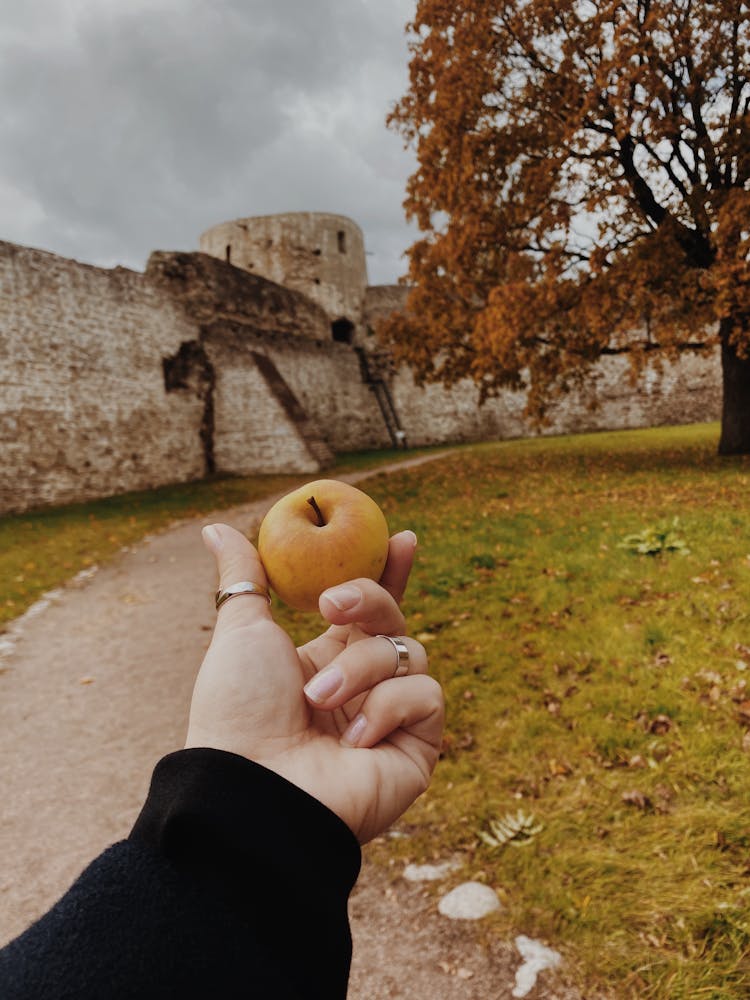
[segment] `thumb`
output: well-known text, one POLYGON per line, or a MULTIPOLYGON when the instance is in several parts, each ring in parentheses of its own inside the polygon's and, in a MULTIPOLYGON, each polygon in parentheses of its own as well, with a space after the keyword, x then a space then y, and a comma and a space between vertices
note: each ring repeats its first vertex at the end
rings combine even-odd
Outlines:
MULTIPOLYGON (((262 588, 267 593, 268 584, 265 572, 256 550, 242 533, 228 525, 218 523, 204 527, 202 533, 204 543, 216 560, 219 579, 219 592, 237 583, 250 582, 262 588)), ((237 625, 250 624, 261 619, 272 619, 269 602, 262 594, 240 594, 224 602, 218 612, 219 622, 226 621, 237 625)))

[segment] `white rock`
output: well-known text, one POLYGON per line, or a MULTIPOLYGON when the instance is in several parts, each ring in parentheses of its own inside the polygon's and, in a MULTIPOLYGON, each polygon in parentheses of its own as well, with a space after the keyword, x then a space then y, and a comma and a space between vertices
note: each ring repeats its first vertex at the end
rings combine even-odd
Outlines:
POLYGON ((562 960, 561 955, 540 942, 522 935, 518 935, 515 940, 515 944, 525 962, 516 971, 516 984, 512 992, 513 998, 521 998, 527 996, 536 983, 538 973, 544 970, 557 967, 562 960))
POLYGON ((467 882, 458 886, 444 896, 438 904, 438 909, 441 914, 452 919, 479 919, 500 908, 500 902, 496 893, 490 887, 478 882, 467 882))
POLYGON ((435 881, 445 877, 455 871, 461 866, 461 862, 457 860, 449 860, 438 864, 429 864, 421 865, 409 864, 404 868, 403 877, 407 880, 412 882, 431 881, 435 881))

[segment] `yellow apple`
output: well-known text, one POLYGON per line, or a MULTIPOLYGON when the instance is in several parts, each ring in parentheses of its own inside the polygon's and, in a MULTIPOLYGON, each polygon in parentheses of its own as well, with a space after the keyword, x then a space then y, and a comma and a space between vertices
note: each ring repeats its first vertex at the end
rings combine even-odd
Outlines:
POLYGON ((386 520, 380 508, 367 494, 351 485, 334 480, 318 480, 293 491, 276 502, 265 516, 259 530, 258 550, 271 587, 285 603, 300 610, 318 609, 318 598, 325 589, 358 577, 380 578, 387 559, 389 536, 386 520))

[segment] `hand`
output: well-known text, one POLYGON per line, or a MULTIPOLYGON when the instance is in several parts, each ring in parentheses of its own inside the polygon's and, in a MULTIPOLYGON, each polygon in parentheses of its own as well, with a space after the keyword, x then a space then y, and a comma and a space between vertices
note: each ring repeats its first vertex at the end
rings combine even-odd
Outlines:
MULTIPOLYGON (((396 651, 382 635, 403 635, 406 626, 399 605, 414 558, 415 538, 409 531, 391 537, 388 560, 380 584, 362 578, 325 592, 320 599, 320 613, 332 625, 318 637, 296 650, 289 636, 273 620, 269 604, 260 596, 236 596, 219 608, 214 634, 197 679, 192 700, 186 747, 210 747, 240 754, 278 773, 325 804, 347 824, 362 844, 386 829, 426 789, 439 754, 444 714, 442 690, 428 674, 425 649, 413 639, 405 639, 410 654, 409 675, 394 678, 396 651)), ((204 529, 204 542, 216 557, 221 588, 245 580, 266 585, 266 576, 256 551, 242 534, 225 524, 204 529)))

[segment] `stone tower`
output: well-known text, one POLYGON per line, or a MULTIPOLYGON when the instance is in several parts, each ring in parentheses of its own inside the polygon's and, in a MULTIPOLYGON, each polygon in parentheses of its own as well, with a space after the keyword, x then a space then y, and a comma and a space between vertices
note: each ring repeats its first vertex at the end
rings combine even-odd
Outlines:
POLYGON ((240 219, 216 225, 202 234, 199 241, 201 251, 306 295, 324 309, 330 319, 332 339, 351 344, 356 334, 362 332, 364 300, 367 287, 367 273, 363 234, 359 227, 347 217, 333 214, 298 212, 240 219))

